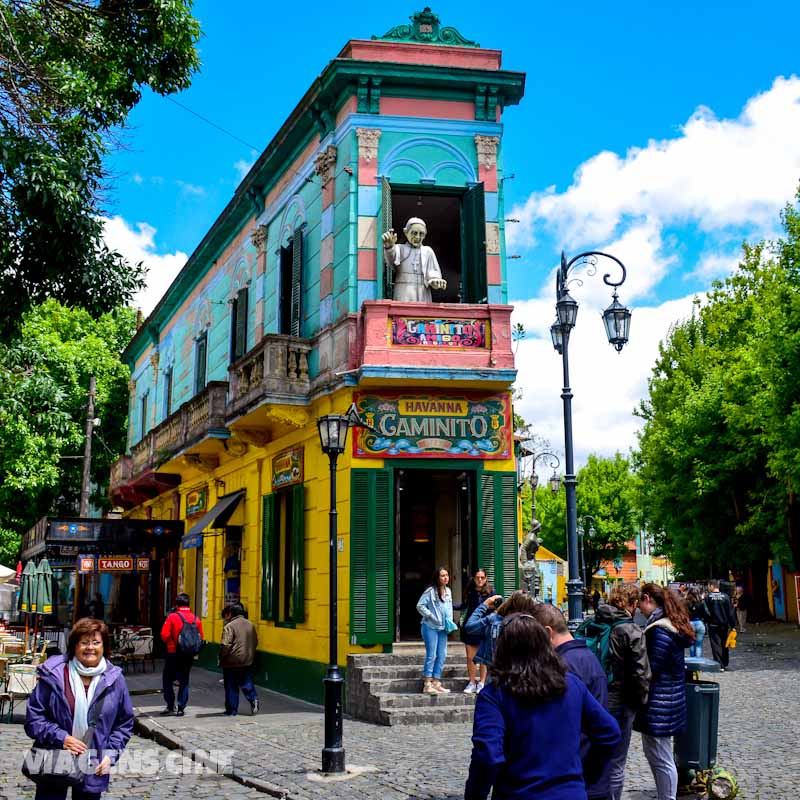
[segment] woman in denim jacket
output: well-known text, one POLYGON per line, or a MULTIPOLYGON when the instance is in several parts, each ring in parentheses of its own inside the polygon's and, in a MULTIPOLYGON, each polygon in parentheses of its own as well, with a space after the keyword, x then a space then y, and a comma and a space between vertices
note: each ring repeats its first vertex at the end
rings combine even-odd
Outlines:
POLYGON ((478 651, 474 658, 476 664, 490 666, 493 661, 497 638, 500 632, 502 619, 512 613, 530 613, 535 603, 532 597, 524 591, 516 590, 504 603, 501 595, 493 595, 480 604, 467 621, 464 627, 464 632, 470 636, 483 637, 478 651))
POLYGON ((445 567, 438 567, 434 573, 429 586, 422 595, 417 604, 417 609, 422 618, 421 628, 425 649, 424 678, 423 693, 430 694, 449 693, 450 690, 442 686, 441 678, 447 652, 447 635, 457 627, 453 621, 453 610, 452 595, 449 586, 449 570, 445 567))

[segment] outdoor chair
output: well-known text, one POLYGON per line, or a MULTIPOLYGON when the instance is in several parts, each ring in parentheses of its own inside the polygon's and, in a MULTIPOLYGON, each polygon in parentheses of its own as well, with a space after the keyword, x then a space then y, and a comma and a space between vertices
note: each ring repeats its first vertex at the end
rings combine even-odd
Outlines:
POLYGON ((154 646, 154 638, 152 634, 147 635, 133 635, 130 640, 133 646, 132 661, 135 669, 136 664, 141 663, 143 673, 146 660, 150 660, 152 667, 152 671, 155 671, 154 646))

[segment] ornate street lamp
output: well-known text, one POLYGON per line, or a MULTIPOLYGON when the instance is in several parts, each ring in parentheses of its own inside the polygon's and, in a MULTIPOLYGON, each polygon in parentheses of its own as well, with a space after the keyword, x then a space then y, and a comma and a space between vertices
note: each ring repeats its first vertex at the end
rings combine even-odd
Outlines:
POLYGON ((573 397, 569 383, 569 369, 568 350, 570 333, 576 323, 578 304, 570 295, 568 289, 570 269, 577 264, 589 264, 588 275, 595 275, 598 257, 605 257, 615 262, 623 273, 619 281, 612 281, 609 273, 603 276, 604 283, 613 288, 612 303, 602 314, 608 340, 619 353, 628 340, 631 314, 630 310, 620 304, 616 289, 625 282, 627 272, 624 264, 614 256, 600 251, 586 251, 567 261, 565 253, 561 253, 561 264, 557 272, 556 293, 556 320, 551 329, 551 336, 554 348, 562 357, 563 375, 563 387, 561 395, 563 402, 565 441, 565 472, 564 479, 566 495, 568 560, 569 564, 568 597, 569 626, 572 631, 581 623, 583 582, 579 574, 577 521, 571 401, 573 397))
POLYGON ((590 524, 595 522, 595 518, 591 515, 586 514, 580 518, 581 528, 577 529, 580 540, 581 575, 584 586, 587 584, 586 566, 584 547, 584 536, 587 534, 591 541, 595 533, 595 529, 590 524))
POLYGON ((343 745, 342 700, 343 679, 338 665, 337 572, 337 512, 336 467, 338 457, 344 452, 349 427, 369 427, 361 420, 354 403, 345 415, 332 414, 320 417, 317 421, 322 452, 329 456, 330 478, 329 546, 329 598, 330 620, 329 647, 329 663, 324 680, 324 746, 322 752, 322 773, 343 773, 345 769, 345 753, 343 745))

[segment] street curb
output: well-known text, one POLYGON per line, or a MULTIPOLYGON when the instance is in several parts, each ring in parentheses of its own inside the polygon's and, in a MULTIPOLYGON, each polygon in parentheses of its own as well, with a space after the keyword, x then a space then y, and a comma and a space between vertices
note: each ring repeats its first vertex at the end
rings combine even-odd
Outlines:
POLYGON ((216 773, 232 780, 244 786, 283 800, 296 800, 289 792, 272 783, 240 773, 228 765, 220 765, 216 760, 211 758, 207 751, 193 747, 187 742, 167 729, 146 713, 135 709, 136 713, 134 720, 134 732, 141 737, 150 739, 171 750, 180 750, 197 763, 216 773))

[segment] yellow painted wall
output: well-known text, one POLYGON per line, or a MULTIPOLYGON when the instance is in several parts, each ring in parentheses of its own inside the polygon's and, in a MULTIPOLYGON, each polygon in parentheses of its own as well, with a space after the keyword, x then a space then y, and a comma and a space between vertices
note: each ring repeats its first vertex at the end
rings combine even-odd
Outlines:
MULTIPOLYGON (((323 398, 309 408, 280 407, 280 416, 285 419, 294 419, 299 428, 264 447, 250 446, 245 454, 220 465, 213 472, 181 471, 185 480, 177 489, 181 496, 180 515, 185 520, 186 494, 205 485, 208 491, 207 511, 214 507, 219 497, 243 489, 246 496, 228 524, 243 526, 240 578, 241 599, 258 631, 259 649, 282 655, 325 663, 328 657, 329 602, 328 564, 329 498, 329 458, 321 452, 316 417, 330 413, 344 413, 352 401, 352 390, 346 388, 332 397, 323 398), (299 446, 304 449, 305 547, 305 621, 294 628, 282 627, 271 621, 261 621, 262 499, 272 488, 272 457, 286 448, 299 446)), ((340 662, 345 665, 348 652, 381 651, 380 647, 366 648, 349 644, 350 468, 383 468, 384 459, 353 459, 351 454, 352 432, 348 435, 348 446, 337 463, 338 534, 344 549, 338 553, 338 605, 340 662)), ((222 628, 221 612, 224 601, 224 536, 212 528, 203 537, 202 565, 209 573, 207 613, 203 617, 204 634, 209 642, 219 642, 222 628)), ((201 598, 195 596, 195 563, 197 550, 180 550, 183 585, 178 588, 190 594, 194 612, 201 614, 201 598)), ((151 506, 153 519, 172 512, 174 492, 169 492, 133 511, 130 516, 144 516, 146 506, 151 506)), ((513 458, 482 463, 485 471, 514 471, 513 458)), ((186 521, 187 531, 196 520, 196 516, 186 521)))

